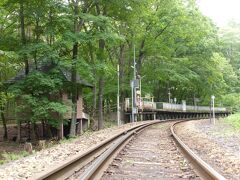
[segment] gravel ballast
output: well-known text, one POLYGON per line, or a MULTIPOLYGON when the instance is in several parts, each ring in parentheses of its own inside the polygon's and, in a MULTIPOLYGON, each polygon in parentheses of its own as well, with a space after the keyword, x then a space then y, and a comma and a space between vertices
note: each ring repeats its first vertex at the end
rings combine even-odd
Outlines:
POLYGON ((90 133, 85 133, 72 141, 56 145, 50 148, 45 149, 37 152, 29 156, 0 166, 0 179, 19 180, 27 179, 31 177, 33 178, 35 174, 39 173, 46 170, 51 167, 51 168, 60 163, 66 160, 72 156, 83 153, 97 144, 121 132, 125 131, 130 128, 142 124, 147 123, 147 121, 143 122, 131 123, 123 125, 119 127, 116 126, 114 127, 90 133))
POLYGON ((192 150, 221 174, 228 179, 240 179, 240 132, 238 131, 228 124, 225 123, 224 120, 217 120, 215 125, 208 120, 201 120, 197 121, 191 121, 180 124, 176 127, 177 133, 182 139, 192 150))

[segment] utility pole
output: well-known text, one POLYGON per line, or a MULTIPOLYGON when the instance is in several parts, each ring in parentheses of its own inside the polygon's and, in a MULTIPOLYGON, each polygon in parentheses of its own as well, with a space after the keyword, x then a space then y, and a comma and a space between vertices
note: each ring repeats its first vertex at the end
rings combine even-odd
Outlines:
POLYGON ((118 78, 118 86, 117 101, 117 117, 118 125, 119 127, 121 123, 120 118, 120 78, 119 65, 117 66, 118 78))
POLYGON ((174 90, 176 88, 174 87, 169 87, 168 90, 168 97, 169 103, 172 103, 171 98, 171 90, 174 90))
POLYGON ((134 46, 134 80, 136 80, 136 57, 135 48, 135 44, 134 46))
POLYGON ((168 88, 168 98, 170 104, 171 102, 171 97, 170 88, 168 88))
POLYGON ((136 87, 138 87, 136 77, 136 61, 135 48, 135 44, 134 47, 134 65, 131 67, 134 69, 134 73, 133 80, 131 81, 132 97, 132 122, 135 122, 135 114, 137 113, 136 100, 136 87))
POLYGON ((132 111, 131 122, 134 122, 134 81, 131 81, 131 85, 132 99, 132 111))
POLYGON ((194 99, 193 97, 194 105, 194 109, 196 112, 197 108, 196 109, 197 106, 195 94, 195 91, 194 93, 194 99))
POLYGON ((212 104, 211 102, 212 106, 212 113, 213 123, 215 126, 215 112, 214 105, 215 101, 214 103, 215 97, 213 94, 211 97, 212 104))
POLYGON ((210 125, 212 122, 212 100, 211 98, 210 105, 210 125))

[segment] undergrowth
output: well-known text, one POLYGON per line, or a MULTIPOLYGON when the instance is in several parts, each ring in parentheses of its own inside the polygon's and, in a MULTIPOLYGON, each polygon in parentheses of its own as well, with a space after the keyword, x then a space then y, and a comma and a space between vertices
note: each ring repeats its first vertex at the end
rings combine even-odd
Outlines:
POLYGON ((15 160, 19 159, 23 157, 25 157, 29 155, 29 153, 25 151, 21 151, 16 153, 4 152, 1 154, 2 158, 0 161, 0 164, 2 164, 15 160))
POLYGON ((232 125, 234 128, 239 129, 240 129, 240 113, 235 113, 237 114, 233 114, 229 116, 226 118, 225 117, 225 122, 226 122, 232 125))

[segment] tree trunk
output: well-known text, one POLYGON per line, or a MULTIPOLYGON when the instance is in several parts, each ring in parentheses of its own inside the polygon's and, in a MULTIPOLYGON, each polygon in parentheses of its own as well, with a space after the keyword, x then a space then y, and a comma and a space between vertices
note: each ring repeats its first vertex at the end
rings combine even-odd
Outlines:
POLYGON ((61 139, 63 139, 64 135, 64 130, 63 121, 62 119, 60 125, 59 123, 58 137, 59 141, 61 139))
MULTIPOLYGON (((96 115, 97 103, 97 84, 96 81, 92 90, 93 96, 93 103, 91 117, 92 115, 91 125, 94 130, 96 125, 97 127, 97 122, 95 120, 96 115)), ((92 48, 93 50, 93 47, 91 43, 88 44, 89 48, 89 52, 90 60, 89 64, 90 62, 93 66, 93 71, 92 69, 93 77, 96 77, 97 76, 96 71, 94 58, 92 48)), ((85 29, 86 31, 88 30, 86 29, 85 29)))
MULTIPOLYGON (((93 97, 94 95, 93 100, 93 113, 92 111, 93 115, 92 113, 93 119, 96 115, 97 103, 97 93, 96 82, 93 88, 93 97)), ((94 77, 96 77, 95 75, 94 77)))
POLYGON ((46 124, 46 130, 47 138, 52 138, 53 137, 51 129, 51 126, 48 124, 46 124))
MULTIPOLYGON (((92 112, 92 116, 94 119, 96 115, 97 103, 97 83, 95 82, 93 89, 93 107, 92 112)), ((89 48, 90 46, 90 55, 91 61, 93 64, 93 75, 94 77, 98 76, 96 74, 96 69, 94 64, 95 64, 92 50, 92 46, 90 44, 89 48)))
POLYGON ((144 38, 141 43, 140 47, 139 52, 137 63, 137 72, 140 76, 141 72, 142 66, 144 55, 145 40, 145 38, 144 38))
POLYGON ((6 141, 8 139, 8 135, 7 128, 6 121, 3 110, 1 112, 1 118, 3 122, 4 134, 3 139, 6 141))
POLYGON ((72 117, 71 121, 70 136, 75 136, 76 134, 76 128, 77 112, 77 92, 76 75, 76 64, 78 52, 78 43, 75 43, 73 48, 73 52, 72 69, 72 75, 71 79, 72 83, 72 117))
MULTIPOLYGON (((72 86, 72 115, 70 131, 70 136, 76 136, 76 130, 77 112, 77 89, 76 78, 77 74, 76 69, 78 54, 78 42, 75 42, 73 46, 72 67, 72 74, 71 78, 72 86)), ((78 8, 79 3, 78 0, 76 0, 74 3, 74 13, 75 17, 74 22, 74 33, 77 33, 79 30, 78 19, 77 15, 79 14, 79 6, 78 8)))
MULTIPOLYGON (((81 108, 81 113, 83 113, 83 104, 82 91, 82 87, 78 87, 77 92, 77 98, 80 102, 78 109, 79 108, 81 108)), ((79 135, 82 133, 82 127, 81 122, 82 124, 82 119, 77 119, 76 128, 76 134, 79 135)), ((76 117, 77 115, 77 114, 76 112, 76 117)), ((77 110, 76 108, 76 110, 77 113, 77 110)))
POLYGON ((102 74, 99 78, 99 86, 98 101, 98 109, 99 113, 98 116, 99 114, 98 121, 98 127, 99 131, 101 129, 103 129, 104 120, 103 113, 103 94, 104 82, 102 74))
POLYGON ((46 139, 44 138, 46 138, 46 131, 45 124, 44 120, 41 121, 42 127, 42 138, 46 139))
MULTIPOLYGON (((104 85, 104 72, 100 72, 102 73, 99 76, 99 83, 98 100, 98 109, 99 113, 98 122, 98 130, 103 129, 104 121, 103 104, 104 85)), ((105 41, 102 39, 100 39, 99 42, 99 52, 100 50, 99 58, 101 62, 104 62, 104 54, 103 56, 105 45, 105 41)))
POLYGON ((123 43, 120 47, 119 62, 119 78, 120 86, 119 84, 120 92, 120 118, 122 122, 124 120, 124 116, 125 100, 125 93, 123 88, 124 84, 124 77, 125 79, 124 74, 125 76, 124 72, 125 62, 124 54, 125 46, 123 43))
POLYGON ((36 139, 36 124, 35 123, 31 123, 32 133, 31 137, 32 136, 31 140, 35 141, 36 139))
MULTIPOLYGON (((20 0, 20 11, 19 15, 20 17, 21 31, 21 41, 24 47, 26 45, 26 41, 25 30, 24 15, 24 0, 20 0)), ((26 76, 29 72, 29 66, 28 62, 27 57, 25 54, 23 57, 25 65, 25 74, 26 76)))
POLYGON ((18 119, 17 122, 17 142, 19 142, 20 144, 21 138, 21 120, 18 119))
POLYGON ((31 126, 30 121, 27 122, 28 130, 28 141, 32 140, 31 139, 31 126))
MULTIPOLYGON (((49 20, 49 24, 52 25, 53 21, 52 8, 51 6, 49 9, 49 17, 48 15, 49 20)), ((53 39, 54 37, 52 31, 48 37, 48 43, 50 47, 51 47, 53 43, 53 39)))
MULTIPOLYGON (((37 45, 39 42, 40 35, 39 30, 40 32, 39 28, 40 30, 39 23, 39 18, 36 19, 36 24, 35 29, 36 33, 35 36, 36 34, 35 41, 37 45)), ((34 59, 35 67, 36 71, 38 68, 37 59, 37 55, 38 51, 36 49, 34 52, 34 59)))
MULTIPOLYGON (((98 109, 99 113, 98 122, 98 128, 99 130, 103 128, 104 122, 103 106, 103 102, 104 86, 104 71, 101 71, 99 77, 99 83, 98 100, 98 109)), ((98 58, 102 64, 104 61, 104 57, 105 41, 102 39, 100 39, 99 42, 99 51, 98 58)), ((98 3, 96 3, 96 10, 99 16, 101 13, 100 8, 98 3)), ((106 14, 106 10, 104 7, 103 14, 104 15, 106 14)), ((100 31, 103 31, 102 27, 99 27, 100 31)))

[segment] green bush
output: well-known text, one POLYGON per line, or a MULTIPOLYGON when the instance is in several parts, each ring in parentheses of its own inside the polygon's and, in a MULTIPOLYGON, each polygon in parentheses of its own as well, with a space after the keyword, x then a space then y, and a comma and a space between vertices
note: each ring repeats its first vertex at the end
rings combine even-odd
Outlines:
POLYGON ((229 94, 222 96, 222 99, 224 106, 229 107, 231 107, 231 111, 232 109, 235 113, 236 112, 240 111, 240 94, 238 93, 233 93, 229 94))
POLYGON ((226 122, 230 124, 234 127, 238 129, 240 129, 240 113, 235 113, 237 114, 233 114, 229 116, 225 119, 226 122))

